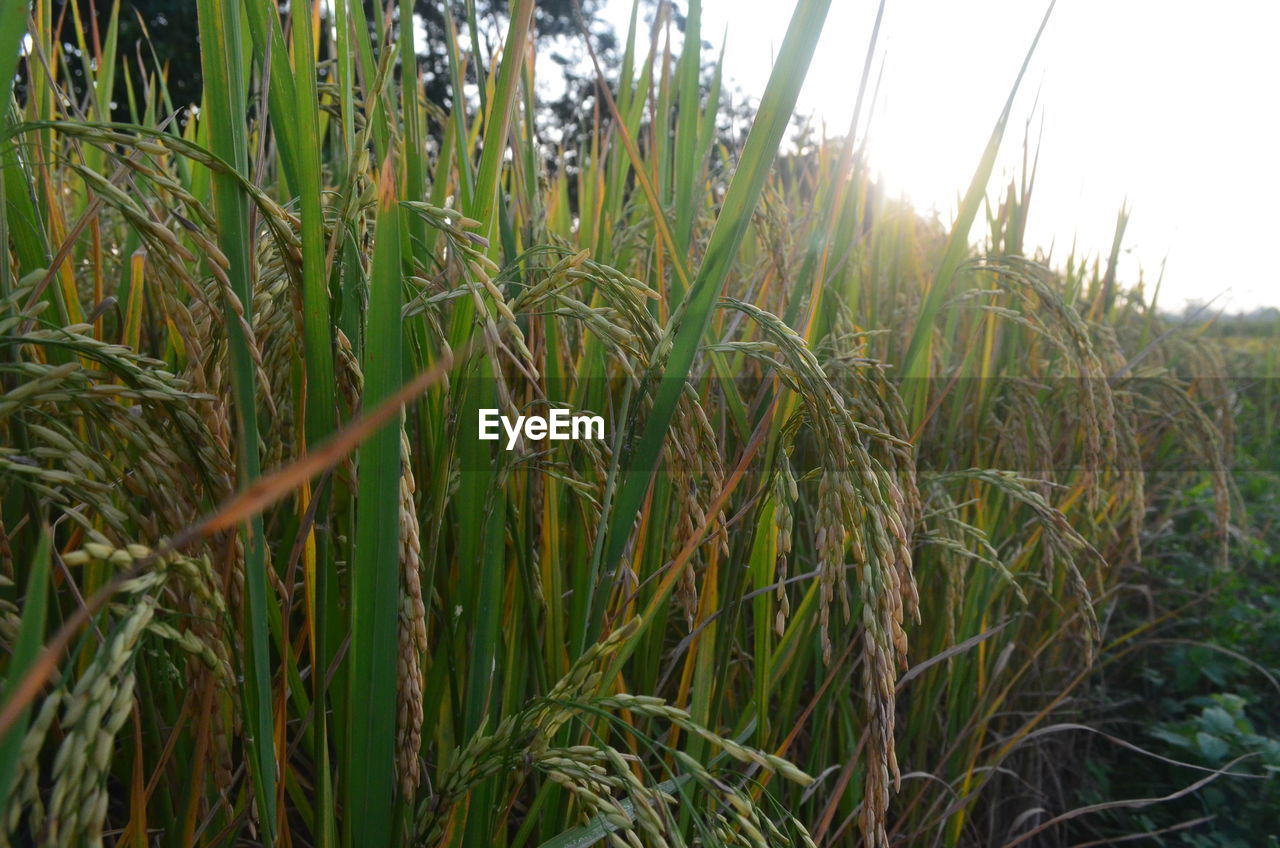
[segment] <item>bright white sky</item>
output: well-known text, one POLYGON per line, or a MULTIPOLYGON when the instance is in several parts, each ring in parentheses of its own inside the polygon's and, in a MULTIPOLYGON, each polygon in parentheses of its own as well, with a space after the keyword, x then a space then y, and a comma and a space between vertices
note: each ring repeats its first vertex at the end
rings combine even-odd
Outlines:
MULTIPOLYGON (((1280 266, 1271 255, 1280 235, 1280 4, 1268 0, 1220 0, 1214 3, 1144 0, 1059 0, 1019 94, 993 187, 1006 185, 1020 163, 1024 123, 1031 116, 1033 137, 1044 120, 1040 162, 1028 227, 1028 246, 1053 247, 1053 261, 1062 262, 1074 241, 1079 253, 1107 256, 1118 210, 1126 198, 1132 207, 1120 277, 1131 285, 1141 265, 1150 288, 1167 257, 1160 302, 1167 310, 1225 293, 1214 305, 1237 309, 1280 304, 1280 266)), ((949 220, 967 185, 1047 4, 1033 0, 888 0, 872 80, 883 57, 883 79, 870 126, 870 163, 888 189, 949 220)), ((877 4, 874 0, 834 0, 799 106, 840 135, 847 128, 877 4)), ((717 47, 727 26, 726 72, 741 89, 758 99, 789 20, 792 3, 766 0, 704 0, 703 35, 717 47)), ((609 0, 604 14, 625 34, 630 0, 609 0)))

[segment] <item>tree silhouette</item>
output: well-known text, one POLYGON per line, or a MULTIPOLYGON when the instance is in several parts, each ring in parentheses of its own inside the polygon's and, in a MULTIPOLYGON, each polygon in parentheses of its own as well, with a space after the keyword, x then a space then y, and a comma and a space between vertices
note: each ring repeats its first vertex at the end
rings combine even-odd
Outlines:
MULTIPOLYGON (((119 0, 117 88, 114 93, 114 117, 129 120, 123 75, 128 74, 136 92, 141 92, 151 76, 162 70, 174 110, 200 103, 202 83, 196 0, 119 0)), ((51 0, 52 16, 73 89, 82 98, 85 92, 84 62, 76 34, 73 4, 77 5, 91 57, 106 39, 113 6, 113 0, 51 0)), ((451 106, 444 4, 435 0, 415 0, 414 12, 418 34, 425 32, 425 48, 418 56, 418 66, 427 99, 445 108, 451 106)), ((540 48, 574 39, 578 30, 573 0, 540 0, 535 7, 534 29, 540 48)), ((482 57, 496 48, 507 23, 508 3, 504 0, 472 0, 482 57)), ((601 0, 582 0, 583 15, 589 20, 598 53, 608 61, 616 54, 616 35, 595 17, 601 0)), ((583 89, 580 56, 564 63, 565 105, 583 89)), ((468 0, 444 0, 450 3, 464 43, 469 42, 468 0)), ((364 0, 365 15, 372 29, 386 7, 364 0)), ((468 68, 468 82, 475 82, 474 65, 468 68)), ((393 24, 398 26, 398 7, 392 8, 393 24)), ((321 51, 328 50, 328 39, 322 39, 321 51)), ((19 79, 19 97, 24 91, 23 81, 19 79)), ((281 7, 287 10, 288 0, 281 0, 281 7)))

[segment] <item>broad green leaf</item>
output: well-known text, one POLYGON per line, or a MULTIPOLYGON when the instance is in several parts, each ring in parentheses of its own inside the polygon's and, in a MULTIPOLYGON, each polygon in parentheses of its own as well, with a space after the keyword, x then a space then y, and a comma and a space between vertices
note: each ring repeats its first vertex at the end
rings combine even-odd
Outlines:
MULTIPOLYGON (((349 844, 391 845, 396 721, 396 671, 400 573, 399 556, 400 483, 402 463, 399 427, 390 422, 364 441, 359 450, 359 484, 351 594, 350 698, 348 708, 350 731, 349 774, 344 825, 349 844)), ((397 168, 390 156, 382 165, 370 285, 369 326, 362 368, 366 376, 363 398, 364 408, 371 408, 399 389, 403 365, 401 319, 402 294, 400 212, 396 194, 397 168)))

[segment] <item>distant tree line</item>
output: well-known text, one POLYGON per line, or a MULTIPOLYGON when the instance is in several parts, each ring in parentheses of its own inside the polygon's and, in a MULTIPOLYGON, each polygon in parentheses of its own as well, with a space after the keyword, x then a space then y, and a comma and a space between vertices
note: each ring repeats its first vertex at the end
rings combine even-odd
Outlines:
MULTIPOLYGON (((142 92, 149 78, 162 71, 173 107, 177 110, 199 103, 203 91, 196 0, 119 0, 117 88, 113 116, 120 121, 129 119, 123 79, 127 73, 136 92, 142 92)), ((417 60, 426 98, 446 109, 451 106, 444 2, 450 3, 464 43, 468 40, 468 5, 473 7, 483 55, 495 50, 506 26, 508 3, 504 0, 414 0, 414 13, 418 31, 425 34, 425 46, 417 60)), ((105 41, 115 3, 111 0, 51 0, 51 15, 73 90, 82 97, 85 89, 85 72, 75 22, 78 11, 91 57, 105 41)), ((538 0, 534 25, 540 50, 560 42, 576 41, 578 27, 573 0, 538 0)), ((562 114, 581 102, 584 88, 593 84, 572 54, 559 63, 565 76, 564 94, 546 107, 562 114)), ((600 57, 616 66, 617 36, 596 14, 602 0, 581 0, 583 14, 590 23, 593 40, 600 57)), ((387 7, 365 0, 364 11, 371 28, 387 7)), ((25 67, 18 81, 19 98, 25 94, 25 67)), ((325 39, 321 41, 322 60, 330 47, 325 39)), ((475 83, 474 69, 470 67, 468 82, 475 83)), ((398 4, 392 4, 393 17, 398 19, 398 4)), ((288 9, 288 0, 280 0, 281 9, 288 9)))

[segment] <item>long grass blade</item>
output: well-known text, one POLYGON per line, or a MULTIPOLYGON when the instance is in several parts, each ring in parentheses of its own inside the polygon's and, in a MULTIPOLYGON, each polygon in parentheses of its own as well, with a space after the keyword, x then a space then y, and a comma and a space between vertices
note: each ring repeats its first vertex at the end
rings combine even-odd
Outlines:
MULTIPOLYGON (((708 324, 712 306, 745 234, 771 165, 790 117, 829 7, 825 0, 802 0, 797 5, 739 163, 731 182, 697 276, 666 330, 663 346, 671 348, 657 381, 653 407, 634 447, 627 457, 618 496, 609 520, 603 565, 606 578, 620 558, 630 536, 630 528, 639 512, 679 397, 708 324)), ((602 608, 597 601, 596 622, 602 608)))
MULTIPOLYGON (((348 757, 347 805, 344 826, 349 844, 391 844, 392 837, 395 726, 397 645, 396 627, 399 591, 399 503, 401 468, 400 440, 397 427, 385 425, 366 439, 359 452, 359 497, 351 604, 350 750, 348 757)), ((363 402, 371 406, 394 393, 402 375, 400 215, 396 191, 397 166, 390 156, 381 169, 370 295, 369 331, 363 367, 367 375, 363 402)))
MULTIPOLYGON (((254 517, 242 529, 245 564, 245 669, 243 695, 248 733, 249 765, 261 826, 270 839, 276 830, 277 761, 274 750, 275 723, 271 698, 272 681, 268 628, 270 596, 267 583, 268 554, 262 520, 254 517)), ((247 199, 231 175, 218 173, 212 179, 222 252, 228 260, 231 289, 222 305, 231 342, 233 388, 235 399, 238 477, 241 487, 247 487, 260 475, 259 440, 254 362, 245 328, 252 306, 251 234, 247 199)), ((201 47, 206 99, 210 118, 210 149, 234 170, 247 177, 246 97, 240 15, 233 5, 200 0, 201 47)))

